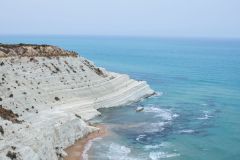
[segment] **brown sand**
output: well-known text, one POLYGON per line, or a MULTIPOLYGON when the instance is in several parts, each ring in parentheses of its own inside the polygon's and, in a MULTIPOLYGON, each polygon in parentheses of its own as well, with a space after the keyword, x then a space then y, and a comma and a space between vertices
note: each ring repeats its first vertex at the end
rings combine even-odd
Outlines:
POLYGON ((100 125, 95 126, 101 130, 97 131, 96 131, 92 133, 91 133, 85 137, 75 142, 75 144, 65 149, 65 150, 68 155, 68 156, 63 159, 65 160, 81 160, 83 159, 82 156, 84 149, 85 146, 89 141, 98 137, 103 137, 107 135, 107 130, 105 126, 101 125, 100 125))

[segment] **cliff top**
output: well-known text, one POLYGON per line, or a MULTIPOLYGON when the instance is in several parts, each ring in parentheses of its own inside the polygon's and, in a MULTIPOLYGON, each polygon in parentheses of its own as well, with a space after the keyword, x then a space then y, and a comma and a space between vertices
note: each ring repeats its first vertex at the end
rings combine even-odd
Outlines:
POLYGON ((77 57, 78 54, 76 52, 64 50, 60 48, 55 46, 42 44, 43 45, 33 44, 21 44, 23 43, 17 44, 1 44, 0 42, 0 58, 7 57, 17 57, 15 56, 24 57, 51 57, 62 56, 66 56, 77 57))

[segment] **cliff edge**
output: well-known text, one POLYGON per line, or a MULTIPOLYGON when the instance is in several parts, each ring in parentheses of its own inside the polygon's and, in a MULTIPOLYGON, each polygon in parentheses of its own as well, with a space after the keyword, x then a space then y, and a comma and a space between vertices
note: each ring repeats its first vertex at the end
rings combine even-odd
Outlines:
POLYGON ((47 45, 26 44, 1 44, 0 42, 0 57, 17 57, 15 56, 22 57, 45 57, 64 56, 68 56, 77 57, 78 54, 75 52, 71 51, 67 51, 62 49, 55 46, 47 45))
POLYGON ((66 51, 57 47, 48 45, 38 45, 24 44, 10 45, 0 44, 0 159, 3 160, 15 159, 20 160, 53 160, 62 159, 66 154, 63 149, 73 144, 75 141, 98 129, 84 122, 100 114, 97 109, 105 107, 113 107, 127 104, 138 101, 142 98, 152 95, 154 92, 146 82, 133 80, 127 75, 106 71, 105 69, 97 67, 90 61, 80 56, 76 52, 66 51))

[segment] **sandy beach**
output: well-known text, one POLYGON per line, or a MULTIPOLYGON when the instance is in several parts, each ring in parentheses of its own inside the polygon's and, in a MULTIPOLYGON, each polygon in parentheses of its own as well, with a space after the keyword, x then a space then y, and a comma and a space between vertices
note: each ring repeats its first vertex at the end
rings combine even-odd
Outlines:
POLYGON ((99 137, 103 137, 107 135, 108 133, 106 127, 107 126, 102 125, 98 125, 95 127, 99 128, 99 130, 92 133, 91 133, 85 137, 77 141, 76 142, 75 144, 65 149, 65 150, 68 155, 68 156, 63 159, 65 160, 83 160, 83 154, 86 144, 88 144, 89 141, 99 137))

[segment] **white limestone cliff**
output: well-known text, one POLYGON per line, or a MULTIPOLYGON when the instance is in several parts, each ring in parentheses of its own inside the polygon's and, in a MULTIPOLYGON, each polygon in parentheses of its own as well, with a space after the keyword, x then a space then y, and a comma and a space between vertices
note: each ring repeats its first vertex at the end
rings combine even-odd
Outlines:
POLYGON ((27 160, 54 160, 61 159, 65 154, 63 149, 73 144, 75 141, 98 129, 88 125, 85 121, 101 114, 97 109, 105 107, 113 107, 128 104, 149 96, 155 93, 146 82, 130 79, 128 75, 109 72, 101 68, 96 67, 93 63, 73 52, 65 51, 57 47, 45 45, 0 45, 0 142, 0 160, 16 159, 27 160))

